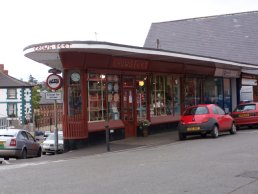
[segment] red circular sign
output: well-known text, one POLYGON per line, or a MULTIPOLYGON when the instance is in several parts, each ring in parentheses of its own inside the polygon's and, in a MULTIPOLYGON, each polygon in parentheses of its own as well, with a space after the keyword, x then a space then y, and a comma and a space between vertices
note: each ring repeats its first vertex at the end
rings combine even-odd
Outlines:
POLYGON ((52 74, 48 76, 46 82, 48 87, 53 90, 56 90, 62 87, 62 77, 56 74, 52 74))

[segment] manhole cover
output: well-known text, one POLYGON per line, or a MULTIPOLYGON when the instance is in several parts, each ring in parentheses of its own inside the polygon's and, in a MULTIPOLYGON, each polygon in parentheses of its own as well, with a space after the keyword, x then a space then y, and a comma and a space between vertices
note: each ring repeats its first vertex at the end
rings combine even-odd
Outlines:
POLYGON ((249 178, 258 179, 258 171, 249 171, 245 172, 237 176, 238 177, 244 177, 249 178))

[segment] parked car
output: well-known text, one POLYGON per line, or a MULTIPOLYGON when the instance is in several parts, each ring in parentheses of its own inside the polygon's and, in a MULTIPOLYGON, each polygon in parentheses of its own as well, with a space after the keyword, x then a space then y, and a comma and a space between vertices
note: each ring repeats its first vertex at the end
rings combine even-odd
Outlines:
POLYGON ((35 131, 34 132, 34 138, 40 143, 42 143, 44 140, 44 131, 37 130, 35 131))
POLYGON ((220 132, 228 131, 232 134, 236 134, 236 127, 234 121, 234 119, 222 109, 218 106, 214 104, 202 104, 193 106, 187 108, 184 113, 181 117, 181 119, 178 125, 178 129, 179 139, 181 140, 185 139, 188 135, 198 135, 205 136, 210 133, 213 138, 218 138, 220 132))
POLYGON ((52 133, 54 132, 49 131, 45 131, 44 134, 44 140, 52 133))
MULTIPOLYGON (((55 138, 55 133, 50 133, 44 142, 43 141, 42 148, 42 154, 45 155, 47 153, 56 153, 55 138)), ((58 148, 57 152, 60 153, 62 153, 64 151, 63 140, 63 134, 60 130, 58 133, 58 148)))
POLYGON ((5 159, 7 160, 10 158, 25 159, 28 157, 41 157, 41 147, 40 145, 35 139, 28 131, 21 129, 1 129, 0 132, 0 157, 5 159))
POLYGON ((258 102, 250 102, 246 103, 243 103, 238 105, 232 113, 233 114, 231 114, 235 121, 235 123, 237 127, 238 128, 242 126, 246 126, 250 127, 254 125, 258 125, 258 102))

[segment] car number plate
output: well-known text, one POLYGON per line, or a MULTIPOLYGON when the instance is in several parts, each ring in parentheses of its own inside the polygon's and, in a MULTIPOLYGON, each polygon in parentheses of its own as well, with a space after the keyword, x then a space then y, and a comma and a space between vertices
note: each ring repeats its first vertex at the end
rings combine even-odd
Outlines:
POLYGON ((248 117, 250 115, 248 114, 239 114, 239 117, 248 117))
POLYGON ((189 127, 188 126, 187 131, 196 131, 200 130, 200 127, 194 126, 196 127, 189 127))

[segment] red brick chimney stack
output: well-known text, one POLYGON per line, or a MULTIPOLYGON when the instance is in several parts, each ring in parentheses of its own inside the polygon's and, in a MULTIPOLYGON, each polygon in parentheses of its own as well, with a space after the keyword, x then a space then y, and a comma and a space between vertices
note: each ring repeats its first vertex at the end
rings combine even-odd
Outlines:
POLYGON ((4 74, 8 75, 8 70, 4 70, 4 64, 0 64, 0 72, 4 73, 4 74))

